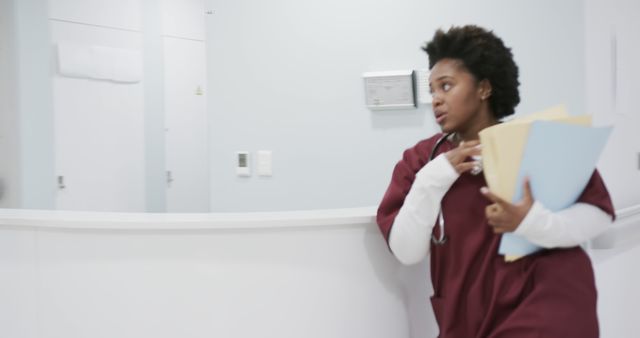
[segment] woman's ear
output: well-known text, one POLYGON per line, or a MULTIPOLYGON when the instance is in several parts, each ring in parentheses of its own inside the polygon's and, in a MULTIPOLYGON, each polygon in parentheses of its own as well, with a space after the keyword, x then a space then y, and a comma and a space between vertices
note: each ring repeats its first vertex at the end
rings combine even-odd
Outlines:
POLYGON ((479 82, 479 93, 481 100, 486 100, 491 96, 492 92, 492 88, 491 84, 488 79, 484 79, 479 82))

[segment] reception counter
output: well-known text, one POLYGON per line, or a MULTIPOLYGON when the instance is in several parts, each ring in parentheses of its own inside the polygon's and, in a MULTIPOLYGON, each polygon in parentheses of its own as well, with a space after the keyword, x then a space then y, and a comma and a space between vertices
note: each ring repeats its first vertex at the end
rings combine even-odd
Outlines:
MULTIPOLYGON (((391 255, 375 224, 375 208, 365 208, 261 213, 165 214, 77 212, 0 209, 0 338, 116 338, 308 337, 434 337, 437 333, 428 298, 431 292, 426 263, 408 267, 400 265, 391 255)), ((620 211, 615 227, 591 243, 594 249, 614 248, 636 241, 640 233, 639 208, 620 211)), ((606 256, 596 257, 596 270, 618 271, 606 256)), ((612 294, 614 287, 605 277, 601 277, 601 295, 612 294)), ((618 315, 602 313, 603 328, 612 327, 618 315)))
POLYGON ((76 212, 29 210, 0 210, 0 338, 106 338, 317 337, 422 337, 436 334, 428 299, 430 291, 426 264, 409 267, 402 266, 392 257, 374 222, 374 208, 267 213, 217 214, 152 214, 76 212))

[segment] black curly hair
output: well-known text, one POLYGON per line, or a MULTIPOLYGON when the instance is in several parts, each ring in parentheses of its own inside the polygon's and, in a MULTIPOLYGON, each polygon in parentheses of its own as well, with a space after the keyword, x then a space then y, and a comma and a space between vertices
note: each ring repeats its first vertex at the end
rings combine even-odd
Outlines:
POLYGON ((452 27, 446 32, 441 29, 437 30, 432 40, 422 48, 429 56, 429 70, 440 60, 447 58, 461 61, 465 68, 479 81, 487 79, 492 87, 492 93, 490 97, 490 107, 497 120, 514 113, 514 109, 520 101, 519 91, 518 68, 513 59, 511 49, 505 46, 502 40, 492 32, 475 25, 452 27))

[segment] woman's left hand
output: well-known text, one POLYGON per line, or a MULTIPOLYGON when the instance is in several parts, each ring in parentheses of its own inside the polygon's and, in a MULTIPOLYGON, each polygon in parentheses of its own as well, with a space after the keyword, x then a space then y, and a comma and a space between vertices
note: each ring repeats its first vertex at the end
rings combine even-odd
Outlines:
POLYGON ((528 179, 525 179, 523 191, 524 195, 520 201, 514 204, 506 201, 493 193, 486 187, 481 188, 481 192, 485 197, 494 202, 486 207, 485 212, 488 222, 493 228, 494 233, 514 232, 522 222, 526 216, 533 204, 534 200, 528 179))

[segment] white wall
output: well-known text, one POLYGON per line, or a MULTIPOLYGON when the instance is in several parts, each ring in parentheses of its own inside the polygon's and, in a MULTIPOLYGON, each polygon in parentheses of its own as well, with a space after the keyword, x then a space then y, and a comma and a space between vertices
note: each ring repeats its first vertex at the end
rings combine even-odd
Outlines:
POLYGON ((0 165, 0 207, 9 208, 19 206, 19 174, 18 139, 19 135, 18 130, 19 126, 15 95, 15 86, 17 78, 15 71, 15 37, 12 33, 14 10, 12 2, 1 0, 0 5, 0 74, 4 74, 0 78, 0 152, 1 156, 0 165))
POLYGON ((640 204, 640 139, 638 132, 640 121, 637 102, 640 73, 638 61, 640 57, 640 49, 638 42, 640 35, 640 23, 637 19, 640 14, 640 3, 629 0, 604 1, 598 0, 591 0, 587 2, 585 33, 586 37, 586 68, 587 84, 586 101, 588 110, 593 112, 599 123, 615 125, 614 131, 599 164, 613 196, 617 208, 632 207, 640 204))
POLYGON ((368 71, 426 68, 428 56, 419 49, 438 28, 458 24, 476 23, 492 29, 512 47, 520 72, 522 102, 516 111, 526 114, 564 101, 573 113, 584 112, 583 1, 576 1, 439 1, 343 1, 303 2, 291 0, 260 1, 256 0, 231 1, 209 0, 207 8, 215 12, 207 20, 212 148, 212 211, 286 210, 376 205, 381 198, 395 163, 400 159, 402 151, 437 131, 429 108, 424 106, 412 110, 372 112, 364 107, 362 73, 368 71), (234 168, 234 152, 240 150, 273 150, 273 177, 236 178, 234 168))
POLYGON ((162 0, 162 8, 164 73, 164 107, 166 168, 169 182, 166 186, 166 212, 208 212, 210 208, 209 127, 206 107, 208 92, 206 71, 207 67, 204 15, 204 0, 162 0))
POLYGON ((602 338, 637 338, 640 327, 638 320, 638 304, 640 304, 640 293, 637 289, 640 284, 640 274, 637 267, 640 256, 640 247, 634 246, 608 252, 604 252, 594 258, 599 295, 598 302, 602 338))
MULTIPOLYGON (((6 179, 7 196, 16 196, 11 204, 8 197, 0 202, 2 206, 48 209, 57 207, 65 209, 166 211, 165 141, 163 57, 163 23, 174 38, 203 37, 202 24, 184 18, 194 13, 203 19, 202 0, 181 1, 169 0, 163 1, 49 0, 2 1, 2 3, 7 20, 3 20, 3 44, 15 43, 2 54, 3 87, 2 132, 6 137, 0 140, 0 150, 4 160, 0 170, 0 178, 6 179), (91 79, 71 79, 57 75, 54 58, 55 42, 72 40, 86 45, 99 44, 127 49, 144 50, 144 81, 140 84, 119 84, 91 79), (56 178, 59 174, 65 176, 66 191, 58 189, 56 178), (83 197, 70 203, 72 190, 83 197), (13 98, 15 115, 9 114, 13 98), (10 132, 14 133, 16 140, 10 144, 10 132), (21 175, 10 174, 11 164, 17 168, 12 171, 21 175), (79 190, 88 190, 96 195, 85 194, 79 190), (20 119, 11 126, 11 118, 20 119), (17 69, 12 83, 12 69, 17 69), (132 104, 133 95, 140 99, 132 104), (195 27, 200 27, 200 32, 195 32, 195 27)), ((183 141, 189 137, 175 137, 184 153, 202 149, 197 155, 203 176, 197 188, 207 195, 209 191, 206 140, 198 147, 186 147, 183 141)), ((199 201, 199 211, 208 211, 209 201, 199 201)), ((195 122, 205 130, 207 123, 195 122)), ((189 199, 181 198, 183 204, 189 204, 189 199)), ((187 173, 192 180, 194 173, 187 173)))
MULTIPOLYGON (((4 21, 12 38, 5 41, 13 41, 11 52, 14 58, 11 69, 15 71, 10 94, 14 101, 15 115, 18 121, 12 128, 18 140, 3 151, 2 155, 8 162, 14 152, 17 159, 15 164, 19 169, 19 175, 9 176, 8 193, 20 198, 10 206, 26 208, 45 209, 55 208, 56 187, 55 170, 55 153, 54 148, 55 140, 52 77, 54 71, 52 47, 49 26, 49 4, 63 3, 62 7, 71 8, 74 4, 64 0, 37 0, 11 1, 7 0, 2 2, 4 6, 12 9, 2 13, 11 16, 11 20, 4 21)), ((93 2, 92 12, 96 15, 105 14, 93 2)), ((62 18, 66 20, 75 20, 79 18, 73 15, 62 18)), ((3 73, 9 76, 4 78, 11 78, 11 72, 3 73)), ((3 119, 11 115, 3 115, 3 119)), ((7 128, 12 126, 7 124, 7 128)))
POLYGON ((48 0, 50 9, 49 13, 50 17, 63 20, 82 23, 88 23, 93 25, 123 29, 127 30, 140 31, 142 27, 141 19, 142 1, 138 0, 86 0, 82 1, 74 0, 48 0))
POLYGON ((588 0, 585 6, 585 16, 586 100, 587 110, 593 113, 599 124, 615 124, 614 131, 600 162, 599 167, 606 181, 617 209, 622 210, 628 217, 617 222, 616 226, 619 230, 618 240, 626 241, 627 245, 607 250, 599 250, 592 253, 599 292, 599 308, 602 338, 628 338, 637 337, 640 327, 637 314, 637 306, 640 302, 640 291, 637 287, 640 282, 640 250, 637 244, 640 240, 633 229, 640 227, 640 160, 640 140, 637 129, 640 124, 637 101, 639 87, 637 80, 640 76, 640 66, 637 61, 640 57, 640 23, 637 19, 640 14, 640 3, 630 0, 588 0))
POLYGON ((164 117, 164 100, 163 41, 162 34, 163 30, 162 9, 157 0, 142 0, 143 11, 142 15, 144 35, 144 88, 145 110, 144 114, 145 124, 145 182, 146 190, 145 194, 146 210, 150 212, 162 212, 166 210, 165 134, 164 117))
POLYGON ((143 0, 144 53, 145 81, 145 104, 146 210, 150 212, 204 212, 209 210, 209 172, 208 143, 206 139, 208 131, 206 105, 206 71, 204 51, 204 11, 203 0, 143 0), (185 85, 184 76, 193 81, 194 74, 182 71, 185 67, 192 69, 199 79, 199 84, 204 90, 202 96, 196 96, 204 102, 194 110, 187 109, 194 99, 192 94, 194 87, 185 85), (179 47, 174 50, 169 47, 176 44, 201 45, 202 52, 197 55, 179 47), (184 59, 176 64, 175 52, 183 54, 184 59), (171 172, 172 182, 167 184, 168 172, 171 172), (178 98, 182 99, 182 103, 174 104, 178 98), (202 118, 193 118, 194 112, 202 118), (181 122, 179 126, 174 123, 181 122))
POLYGON ((637 263, 640 259, 640 230, 640 211, 633 215, 620 219, 613 234, 616 245, 605 249, 591 250, 590 255, 593 263, 598 291, 598 311, 602 338, 635 338, 640 328, 638 321, 638 304, 640 304, 640 292, 637 287, 640 282, 640 269, 637 263))
POLYGON ((19 116, 19 136, 18 151, 20 158, 20 180, 18 184, 20 197, 19 206, 24 208, 43 209, 54 208, 55 185, 53 148, 54 130, 52 99, 52 93, 50 77, 51 48, 49 42, 49 34, 47 18, 48 14, 47 0, 24 0, 22 1, 13 1, 14 11, 14 22, 15 50, 17 79, 15 89, 15 94, 19 116))
MULTIPOLYGON (((133 56, 126 75, 136 77, 132 82, 116 81, 111 78, 103 79, 67 76, 54 66, 51 78, 55 127, 55 175, 64 177, 65 189, 56 189, 56 209, 68 210, 119 211, 145 211, 144 163, 144 93, 141 60, 136 63, 134 58, 142 55, 142 33, 130 29, 139 29, 141 22, 140 1, 108 3, 102 0, 85 1, 49 0, 49 26, 50 42, 57 51, 60 44, 71 43, 87 49, 98 47, 126 51, 133 56), (115 10, 101 10, 108 5, 115 10), (118 16, 120 12, 129 14, 118 16)), ((105 73, 118 67, 107 60, 98 68, 105 73)), ((100 59, 94 56, 94 62, 100 59)))

